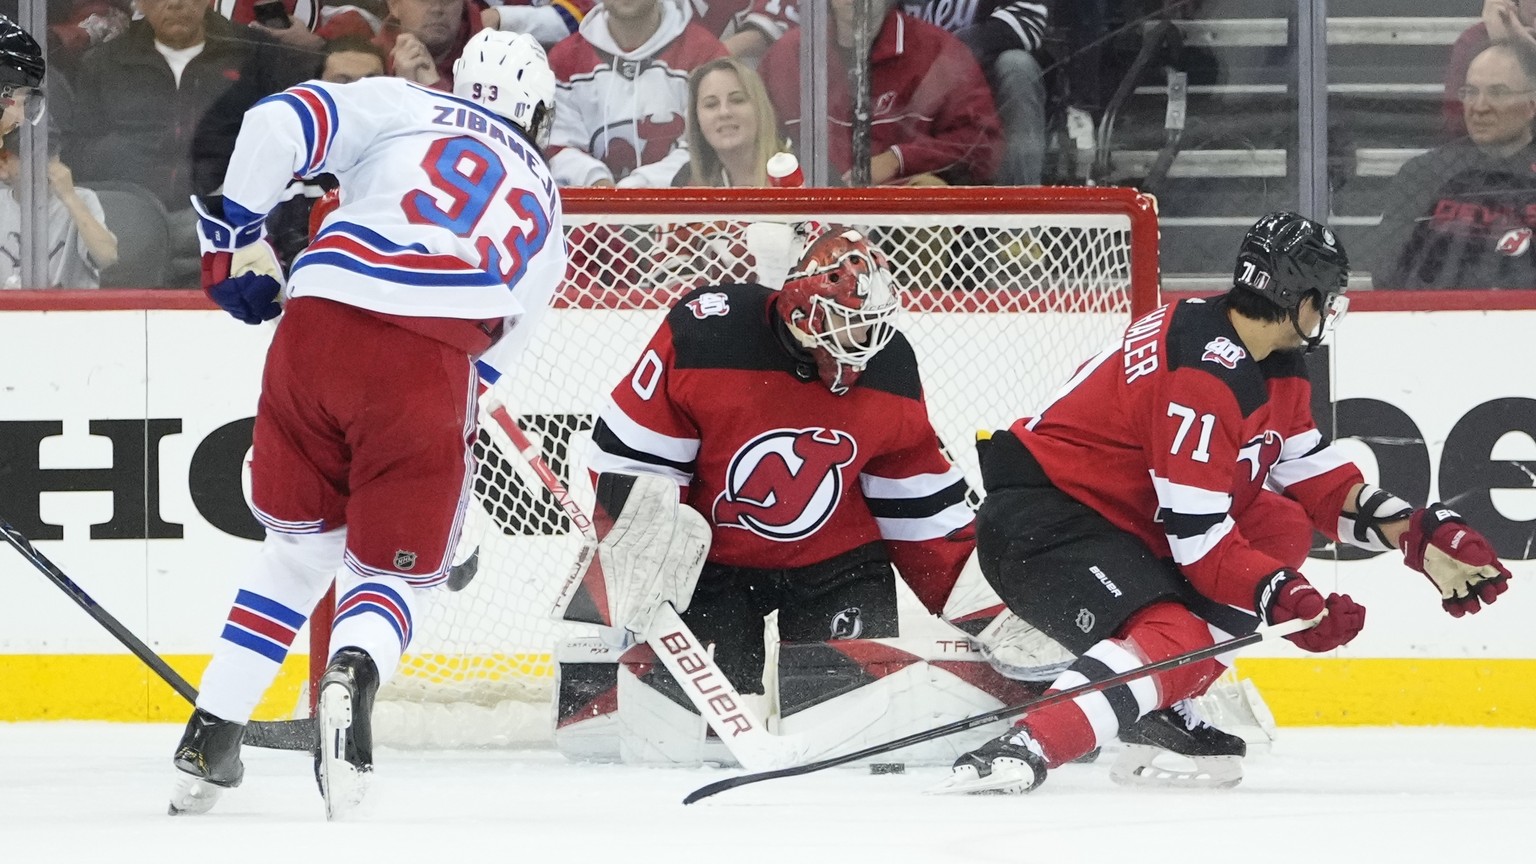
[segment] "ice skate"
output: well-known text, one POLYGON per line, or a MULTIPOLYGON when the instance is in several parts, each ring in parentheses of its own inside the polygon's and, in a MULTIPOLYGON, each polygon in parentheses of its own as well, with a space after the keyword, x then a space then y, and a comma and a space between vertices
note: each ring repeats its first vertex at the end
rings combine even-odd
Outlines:
POLYGON ((213 807, 225 789, 239 787, 243 777, 243 764, 240 759, 240 744, 245 725, 223 720, 201 709, 196 709, 189 720, 183 736, 173 757, 173 763, 178 772, 168 808, 169 815, 205 813, 213 807))
POLYGON ((326 805, 327 819, 342 819, 363 801, 372 775, 372 740, 371 719, 374 697, 378 687, 378 674, 374 662, 364 651, 349 647, 336 653, 321 679, 317 723, 320 739, 316 762, 316 774, 326 805))
POLYGON ((1025 727, 1017 726, 1007 733, 958 758, 954 764, 951 776, 927 791, 931 794, 1024 794, 1038 787, 1045 779, 1047 772, 1046 761, 1042 750, 1025 727))
POLYGON ((1130 786, 1188 788, 1228 788, 1238 785, 1242 779, 1242 759, 1246 754, 1246 743, 1242 738, 1226 733, 1205 721, 1191 699, 1184 699, 1167 708, 1149 713, 1120 733, 1120 740, 1128 745, 1111 769, 1111 778, 1118 784, 1130 786))

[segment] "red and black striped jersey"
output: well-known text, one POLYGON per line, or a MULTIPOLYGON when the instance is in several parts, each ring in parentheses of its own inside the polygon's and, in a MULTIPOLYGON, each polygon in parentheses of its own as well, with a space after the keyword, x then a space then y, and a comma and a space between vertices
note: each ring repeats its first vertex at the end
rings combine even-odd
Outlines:
POLYGON ((595 472, 656 473, 673 478, 682 488, 683 500, 703 514, 712 526, 711 562, 732 566, 788 570, 812 567, 866 545, 883 542, 892 562, 928 609, 940 612, 974 544, 946 536, 973 521, 963 474, 944 457, 924 402, 917 361, 909 343, 899 333, 871 362, 847 394, 836 396, 818 379, 813 359, 789 346, 784 326, 772 309, 772 290, 751 284, 701 288, 677 302, 596 420, 588 468, 595 472))
POLYGON ((1279 351, 1255 362, 1230 322, 1225 299, 1185 301, 1158 309, 1130 325, 1116 343, 1084 364, 1037 417, 1019 420, 1011 429, 1035 456, 1054 485, 1144 541, 1155 553, 1172 558, 1195 587, 1216 601, 1253 611, 1257 584, 1284 564, 1249 545, 1233 520, 1266 486, 1300 502, 1318 529, 1337 540, 1340 516, 1348 491, 1363 479, 1359 469, 1325 439, 1313 421, 1304 357, 1300 351, 1279 351))

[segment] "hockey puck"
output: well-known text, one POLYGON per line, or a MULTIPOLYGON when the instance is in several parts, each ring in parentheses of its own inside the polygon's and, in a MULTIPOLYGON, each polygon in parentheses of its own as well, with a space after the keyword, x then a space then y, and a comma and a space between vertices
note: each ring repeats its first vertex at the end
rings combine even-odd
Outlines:
POLYGON ((869 772, 876 775, 895 774, 905 774, 905 763, 871 763, 869 766, 869 772))

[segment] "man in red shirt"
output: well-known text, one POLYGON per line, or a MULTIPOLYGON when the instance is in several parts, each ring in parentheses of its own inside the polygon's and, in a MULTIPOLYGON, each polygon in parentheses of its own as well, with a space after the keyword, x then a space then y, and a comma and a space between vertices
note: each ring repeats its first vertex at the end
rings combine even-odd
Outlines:
MULTIPOLYGON (((948 32, 898 10, 888 11, 871 47, 871 182, 876 185, 932 175, 951 185, 982 185, 992 182, 1004 150, 1003 132, 986 79, 967 46, 948 32)), ((828 58, 830 134, 829 162, 847 181, 852 162, 852 95, 847 83, 853 35, 853 0, 831 0, 832 26, 837 43, 828 58)), ((779 118, 793 138, 801 121, 799 60, 801 31, 795 28, 765 53, 759 69, 779 118)))

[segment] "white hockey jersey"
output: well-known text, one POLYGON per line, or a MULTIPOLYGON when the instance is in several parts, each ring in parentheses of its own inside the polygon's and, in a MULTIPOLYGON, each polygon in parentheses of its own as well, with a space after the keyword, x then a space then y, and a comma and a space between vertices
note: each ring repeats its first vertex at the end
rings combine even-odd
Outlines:
POLYGON ((480 358, 482 375, 492 382, 515 361, 549 304, 567 265, 559 192, 539 149, 504 119, 472 102, 393 78, 378 77, 343 85, 308 82, 260 101, 245 117, 224 182, 225 215, 238 224, 251 224, 274 208, 291 180, 329 172, 340 179, 342 205, 328 215, 310 247, 295 259, 286 293, 291 297, 315 296, 387 314, 420 317, 505 320, 505 336, 480 358))

